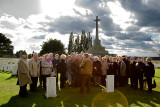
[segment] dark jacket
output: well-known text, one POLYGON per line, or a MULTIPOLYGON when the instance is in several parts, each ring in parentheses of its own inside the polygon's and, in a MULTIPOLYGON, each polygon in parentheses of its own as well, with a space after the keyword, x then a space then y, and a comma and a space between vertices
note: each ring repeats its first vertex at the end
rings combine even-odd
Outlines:
POLYGON ((131 77, 135 76, 135 66, 136 62, 134 61, 135 62, 130 62, 129 69, 129 77, 131 77))
POLYGON ((129 70, 130 66, 129 68, 130 64, 130 61, 127 59, 128 60, 124 59, 124 61, 126 65, 126 76, 129 77, 130 70, 129 72, 130 68, 129 70))
POLYGON ((118 75, 118 66, 117 62, 114 62, 110 65, 109 70, 109 71, 107 75, 118 75))
POLYGON ((58 63, 57 67, 58 73, 59 73, 63 76, 67 75, 66 74, 67 68, 65 61, 66 60, 60 59, 62 60, 58 63))
POLYGON ((52 61, 54 69, 55 69, 60 61, 59 59, 54 58, 52 61))
POLYGON ((93 76, 96 75, 101 75, 102 73, 101 68, 102 66, 100 61, 96 61, 96 63, 94 60, 93 65, 93 76), (96 66, 96 70, 95 68, 96 66))
POLYGON ((135 76, 142 75, 143 76, 145 70, 145 66, 144 63, 140 62, 137 62, 135 65, 135 76))
POLYGON ((154 77, 155 73, 154 64, 153 66, 152 62, 148 62, 146 66, 145 75, 147 77, 154 77))

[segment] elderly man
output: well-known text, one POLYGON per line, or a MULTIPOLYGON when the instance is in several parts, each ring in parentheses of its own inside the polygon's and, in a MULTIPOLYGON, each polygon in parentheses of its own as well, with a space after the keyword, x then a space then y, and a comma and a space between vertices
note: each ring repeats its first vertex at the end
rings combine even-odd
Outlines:
POLYGON ((28 64, 29 64, 29 73, 32 80, 32 84, 30 84, 30 91, 34 92, 35 90, 36 92, 38 78, 40 74, 40 62, 38 60, 38 54, 37 53, 33 53, 33 57, 31 59, 28 64))
POLYGON ((25 51, 21 53, 21 57, 18 62, 18 83, 20 87, 20 89, 19 93, 20 97, 25 97, 29 94, 27 94, 27 88, 26 90, 27 84, 31 84, 32 83, 31 79, 29 75, 29 67, 26 60, 27 60, 27 54, 25 51))
POLYGON ((92 74, 93 68, 93 63, 89 57, 88 58, 88 54, 84 54, 84 58, 80 66, 81 68, 80 76, 81 80, 81 87, 80 92, 83 93, 84 91, 85 85, 87 85, 87 93, 90 93, 90 78, 92 74))

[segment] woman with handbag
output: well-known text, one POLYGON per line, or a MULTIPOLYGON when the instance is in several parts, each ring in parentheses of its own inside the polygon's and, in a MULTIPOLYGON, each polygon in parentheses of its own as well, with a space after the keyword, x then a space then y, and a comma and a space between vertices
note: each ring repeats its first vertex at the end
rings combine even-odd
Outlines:
POLYGON ((152 84, 152 79, 154 78, 155 72, 154 66, 151 61, 151 58, 147 58, 146 72, 146 76, 148 87, 148 92, 151 93, 152 91, 152 87, 153 89, 152 84))
POLYGON ((53 65, 51 59, 50 61, 50 57, 49 54, 45 54, 45 59, 43 59, 41 63, 42 71, 41 70, 43 84, 43 87, 46 91, 46 78, 49 77, 50 77, 51 73, 53 70, 53 65))

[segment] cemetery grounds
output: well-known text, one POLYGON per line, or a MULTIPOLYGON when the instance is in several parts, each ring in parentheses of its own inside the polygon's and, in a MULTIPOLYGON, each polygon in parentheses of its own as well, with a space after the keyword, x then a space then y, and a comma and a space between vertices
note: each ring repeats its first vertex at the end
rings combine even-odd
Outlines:
MULTIPOLYGON (((156 68, 155 81, 156 79, 157 86, 153 91, 152 93, 147 93, 146 89, 143 91, 138 90, 134 90, 129 87, 122 87, 116 88, 114 93, 107 93, 102 91, 102 87, 91 87, 91 93, 89 94, 85 93, 80 95, 79 88, 75 88, 73 87, 69 88, 67 85, 65 89, 57 89, 57 93, 58 97, 56 98, 52 98, 46 99, 41 95, 45 95, 45 91, 40 87, 38 87, 38 91, 36 92, 32 92, 28 91, 29 95, 27 98, 20 98, 18 95, 19 90, 19 86, 16 85, 17 81, 17 76, 12 75, 12 72, 6 71, 0 71, 0 106, 5 107, 160 107, 160 69, 156 68)), ((13 60, 6 59, 5 62, 8 63, 12 64, 16 64, 18 60, 16 59, 11 59, 13 60)), ((160 61, 156 61, 157 66, 159 66, 160 62, 160 61)), ((27 88, 29 91, 29 86, 27 88)), ((1 58, 0 61, 1 63, 1 58)))

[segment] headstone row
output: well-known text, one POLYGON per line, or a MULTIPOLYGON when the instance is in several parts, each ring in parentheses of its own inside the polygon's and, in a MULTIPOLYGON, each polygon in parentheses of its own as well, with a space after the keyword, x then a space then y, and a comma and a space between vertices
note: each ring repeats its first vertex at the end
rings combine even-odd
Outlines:
POLYGON ((0 64, 0 71, 5 71, 12 72, 13 75, 17 75, 18 65, 16 64, 0 64))

